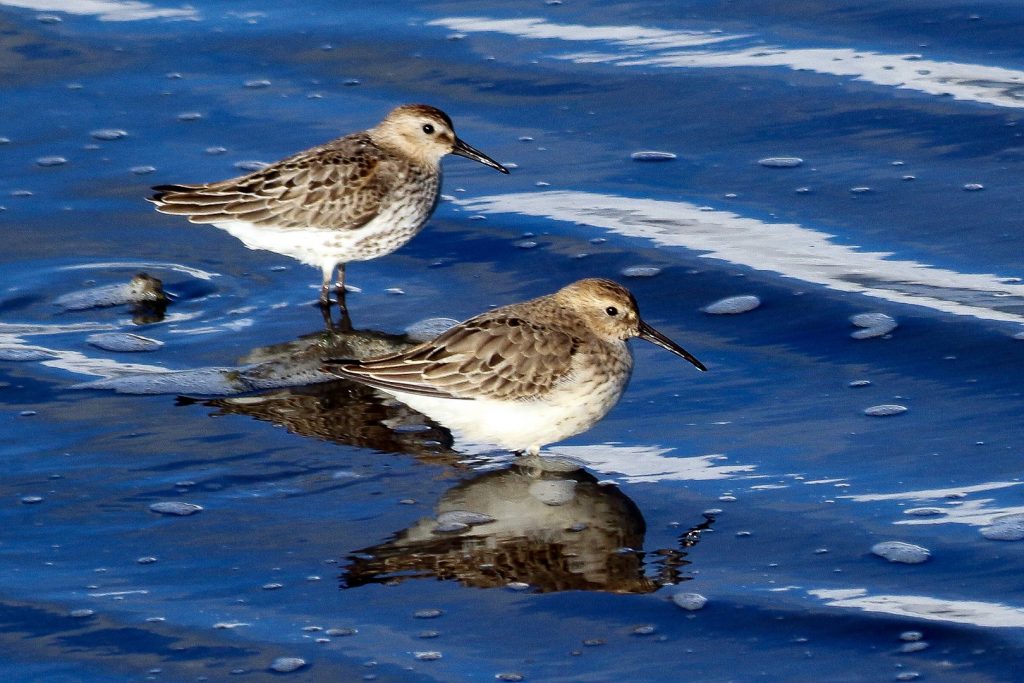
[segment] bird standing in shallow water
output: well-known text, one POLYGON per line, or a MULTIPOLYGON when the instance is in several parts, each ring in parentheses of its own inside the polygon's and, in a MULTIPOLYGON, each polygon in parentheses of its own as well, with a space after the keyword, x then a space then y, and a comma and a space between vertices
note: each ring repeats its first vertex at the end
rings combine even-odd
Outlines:
POLYGON ((452 327, 433 340, 402 352, 366 361, 330 360, 323 368, 331 373, 376 387, 472 441, 497 444, 512 451, 537 455, 542 446, 588 430, 617 403, 631 374, 632 357, 626 341, 634 336, 654 343, 689 361, 703 372, 706 367, 683 348, 641 320, 634 296, 618 283, 602 279, 586 279, 575 282, 548 296, 491 310, 452 327))
POLYGON ((395 251, 421 230, 436 206, 441 189, 441 159, 448 153, 470 158, 507 174, 508 169, 456 137, 450 117, 437 108, 415 103, 394 109, 375 127, 305 150, 248 175, 203 185, 160 185, 150 199, 162 213, 185 215, 193 223, 211 223, 236 237, 251 249, 266 249, 322 269, 321 305, 329 306, 332 279, 340 307, 344 308, 344 267, 348 261, 369 260, 395 251))

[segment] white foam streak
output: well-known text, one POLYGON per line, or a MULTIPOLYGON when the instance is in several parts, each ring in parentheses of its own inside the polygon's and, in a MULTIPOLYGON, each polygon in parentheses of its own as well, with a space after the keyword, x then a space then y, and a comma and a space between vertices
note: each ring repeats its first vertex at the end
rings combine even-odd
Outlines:
POLYGON ((990 320, 1023 323, 1024 315, 1001 309, 1024 306, 1024 284, 1008 282, 1004 276, 955 272, 908 260, 894 259, 892 252, 872 252, 832 242, 833 236, 793 223, 767 223, 726 211, 711 210, 684 202, 633 198, 582 192, 554 191, 497 195, 456 201, 464 208, 475 213, 508 213, 542 217, 602 228, 625 236, 645 238, 658 245, 679 247, 702 252, 702 256, 766 271, 841 291, 859 293, 897 303, 924 306, 939 311, 990 320))
POLYGON ((1002 489, 1022 485, 1020 481, 1007 481, 1001 482, 997 481, 978 484, 970 486, 902 492, 883 494, 863 494, 840 496, 843 498, 858 502, 903 501, 925 501, 963 495, 972 493, 1002 489))
POLYGON ((426 22, 431 26, 439 26, 462 32, 489 32, 502 33, 528 39, 609 42, 628 47, 643 47, 659 49, 701 46, 747 37, 739 34, 728 35, 718 32, 668 30, 631 25, 619 26, 587 26, 575 24, 554 24, 540 18, 492 19, 473 17, 449 17, 426 22))
POLYGON ((0 0, 0 5, 39 11, 61 12, 76 15, 96 16, 100 21, 132 21, 165 18, 197 18, 198 12, 193 8, 188 7, 174 8, 160 8, 144 2, 132 0, 0 0))
POLYGON ((995 519, 1006 515, 1024 513, 1024 506, 988 507, 997 501, 990 499, 977 499, 979 500, 963 501, 957 505, 951 505, 942 509, 942 515, 919 517, 910 517, 894 522, 898 525, 928 525, 956 523, 979 527, 991 525, 995 519))
POLYGON ((810 595, 825 601, 828 606, 858 609, 863 611, 935 621, 975 625, 981 627, 1024 627, 1024 609, 1000 603, 963 600, 945 600, 928 596, 910 595, 869 595, 867 589, 818 589, 807 591, 810 595))
POLYGON ((581 64, 602 63, 625 67, 702 68, 784 68, 850 78, 883 86, 1005 107, 1024 108, 1024 71, 994 66, 925 59, 915 54, 890 54, 846 48, 789 48, 761 44, 741 47, 732 44, 725 50, 715 49, 723 43, 750 42, 751 36, 710 31, 681 31, 639 26, 587 26, 551 23, 537 18, 515 19, 496 19, 465 17, 450 17, 429 22, 465 33, 494 32, 526 39, 560 40, 566 42, 604 43, 618 51, 580 51, 556 57, 581 64))
POLYGON ((96 323, 85 323, 59 326, 55 325, 12 324, 0 323, 0 347, 30 351, 39 351, 54 356, 41 361, 41 365, 61 369, 75 373, 109 378, 125 374, 158 373, 166 372, 166 368, 158 366, 133 363, 122 363, 112 359, 91 357, 76 351, 62 350, 29 343, 24 337, 47 336, 58 334, 100 331, 108 331, 116 328, 109 325, 96 323))
POLYGON ((628 482, 654 482, 670 480, 689 481, 726 479, 751 472, 755 469, 753 465, 723 465, 724 456, 716 454, 687 457, 678 457, 671 455, 672 449, 655 446, 626 446, 615 444, 601 444, 586 446, 562 446, 549 449, 550 454, 566 456, 585 464, 590 469, 619 477, 628 482))

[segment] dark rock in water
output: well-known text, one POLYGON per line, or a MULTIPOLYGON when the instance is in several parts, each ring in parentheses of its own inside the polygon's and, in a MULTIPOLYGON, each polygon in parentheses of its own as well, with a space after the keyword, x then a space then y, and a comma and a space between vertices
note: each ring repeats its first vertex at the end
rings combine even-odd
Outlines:
POLYGON ((54 302, 66 311, 75 311, 129 304, 149 303, 166 305, 168 299, 163 289, 161 280, 142 272, 137 274, 126 284, 101 286, 63 295, 54 302))

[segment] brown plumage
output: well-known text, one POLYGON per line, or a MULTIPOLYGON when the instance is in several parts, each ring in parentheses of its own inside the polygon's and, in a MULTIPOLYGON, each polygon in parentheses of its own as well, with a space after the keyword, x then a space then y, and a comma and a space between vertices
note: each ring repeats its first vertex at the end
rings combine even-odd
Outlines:
POLYGON ((492 310, 454 326, 435 339, 402 352, 365 361, 329 361, 324 369, 383 390, 452 429, 513 450, 537 452, 542 445, 565 438, 589 428, 616 404, 631 374, 632 358, 625 340, 635 337, 646 339, 681 356, 701 370, 707 369, 696 358, 641 320, 634 297, 619 284, 598 278, 575 282, 550 295, 492 310))
POLYGON ((197 185, 172 184, 156 186, 151 200, 162 213, 187 216, 190 222, 216 225, 243 241, 250 248, 271 250, 322 269, 321 301, 327 303, 333 273, 338 270, 336 289, 342 297, 346 261, 371 259, 398 249, 421 229, 433 211, 440 193, 441 179, 440 159, 450 153, 473 159, 507 174, 507 169, 456 137, 450 117, 429 105, 404 105, 393 110, 381 123, 371 129, 346 136, 296 154, 247 175, 217 182, 197 185))

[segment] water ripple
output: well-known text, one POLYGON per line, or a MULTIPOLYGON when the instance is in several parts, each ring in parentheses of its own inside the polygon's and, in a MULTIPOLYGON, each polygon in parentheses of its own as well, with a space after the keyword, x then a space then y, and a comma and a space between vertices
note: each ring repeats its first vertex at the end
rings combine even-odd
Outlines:
POLYGON ((997 321, 1023 323, 1024 286, 1007 279, 1006 275, 963 273, 913 261, 893 258, 893 252, 874 252, 832 242, 834 236, 795 223, 769 223, 722 210, 711 210, 688 202, 634 198, 576 191, 550 191, 496 195, 455 200, 467 210, 480 213, 514 213, 603 228, 618 234, 647 239, 659 245, 681 247, 701 252, 704 258, 714 258, 847 292, 859 293, 897 303, 924 306, 938 311, 997 321))

